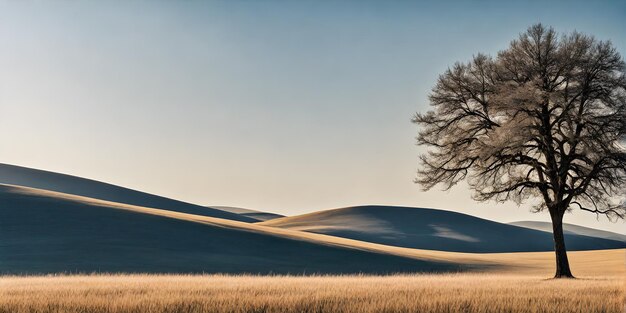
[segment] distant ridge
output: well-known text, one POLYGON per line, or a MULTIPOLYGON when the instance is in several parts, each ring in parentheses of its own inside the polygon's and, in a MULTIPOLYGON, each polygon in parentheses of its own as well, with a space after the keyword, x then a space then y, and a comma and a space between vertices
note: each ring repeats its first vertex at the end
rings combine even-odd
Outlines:
POLYGON ((22 186, 83 196, 96 199, 141 206, 170 210, 199 215, 215 217, 246 222, 256 222, 268 219, 270 216, 263 216, 262 212, 258 212, 263 218, 255 218, 251 211, 245 214, 241 214, 215 208, 202 206, 138 191, 123 187, 94 180, 42 170, 0 163, 0 184, 6 184, 22 186))
POLYGON ((266 221, 278 218, 285 217, 284 215, 247 209, 243 208, 223 206, 210 206, 213 208, 228 212, 234 213, 261 221, 266 221))
MULTIPOLYGON (((388 245, 411 248, 459 252, 518 252, 553 251, 553 244, 552 234, 542 231, 495 222, 456 212, 432 209, 389 206, 357 206, 316 212, 297 216, 280 218, 260 223, 263 225, 330 235, 388 245)), ((626 247, 626 242, 571 233, 566 235, 566 243, 569 250, 613 249, 626 247)))
MULTIPOLYGON (((589 236, 599 238, 621 241, 622 242, 626 242, 626 235, 621 234, 613 232, 600 230, 596 229, 572 224, 564 223, 563 225, 565 234, 569 234, 589 236)), ((517 222, 512 222, 507 224, 538 230, 549 232, 552 232, 552 224, 548 222, 534 221, 519 221, 517 222)))

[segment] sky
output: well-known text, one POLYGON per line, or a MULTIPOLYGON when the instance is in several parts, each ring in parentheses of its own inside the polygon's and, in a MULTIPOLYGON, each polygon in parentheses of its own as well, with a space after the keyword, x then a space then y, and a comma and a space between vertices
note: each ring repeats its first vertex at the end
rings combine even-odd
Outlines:
MULTIPOLYGON (((530 214, 530 204, 475 202, 464 183, 447 192, 436 189, 424 193, 413 181, 422 149, 414 144, 418 128, 409 121, 414 113, 428 110, 428 94, 440 74, 457 61, 466 61, 479 52, 494 55, 533 23, 541 22, 561 32, 581 31, 612 42, 621 54, 626 56, 626 2, 620 1, 423 1, 0 1, 0 162, 77 175, 203 205, 235 206, 291 215, 332 208, 366 204, 382 204, 440 208, 504 222, 523 220, 549 221, 548 213, 530 214)), ((565 222, 626 233, 626 223, 611 223, 583 211, 566 215, 565 222)))

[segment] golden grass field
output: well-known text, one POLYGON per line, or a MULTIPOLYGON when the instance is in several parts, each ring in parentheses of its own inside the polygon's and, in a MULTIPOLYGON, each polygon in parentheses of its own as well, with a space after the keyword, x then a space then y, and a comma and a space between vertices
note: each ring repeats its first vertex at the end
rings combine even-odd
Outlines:
POLYGON ((298 312, 540 312, 623 312, 625 301, 624 277, 599 277, 570 280, 554 280, 536 276, 486 274, 431 274, 423 275, 365 276, 245 276, 199 275, 195 276, 175 275, 115 275, 24 277, 0 277, 0 313, 76 312, 298 312))
POLYGON ((225 312, 458 312, 533 312, 582 312, 586 313, 605 312, 625 312, 626 298, 625 249, 597 251, 571 252, 572 266, 579 279, 549 279, 552 269, 552 252, 533 253, 481 254, 486 259, 493 259, 500 264, 511 264, 506 271, 501 267, 480 273, 392 275, 388 276, 240 276, 216 275, 76 275, 44 276, 0 276, 0 313, 92 313, 97 312, 122 313, 225 312))

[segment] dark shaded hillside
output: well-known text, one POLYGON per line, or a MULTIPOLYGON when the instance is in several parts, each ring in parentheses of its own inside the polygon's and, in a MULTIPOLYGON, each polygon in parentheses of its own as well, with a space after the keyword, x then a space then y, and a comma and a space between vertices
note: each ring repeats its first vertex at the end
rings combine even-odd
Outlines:
MULTIPOLYGON (((434 250, 462 252, 514 252, 553 251, 553 239, 550 233, 491 221, 455 212, 432 209, 386 206, 358 206, 317 212, 298 216, 281 218, 259 223, 263 225, 312 232, 395 246, 434 250)), ((623 248, 626 244, 619 241, 572 234, 567 234, 566 243, 569 250, 589 250, 623 248)))
POLYGON ((246 222, 258 222, 259 219, 235 213, 224 211, 214 208, 201 206, 130 189, 106 183, 74 176, 6 164, 0 164, 0 184, 10 184, 83 196, 96 199, 141 206, 175 211, 192 214, 215 217, 246 222))
POLYGON ((0 274, 33 274, 67 272, 141 272, 164 273, 295 273, 380 273, 437 271, 454 270, 458 267, 450 263, 421 261, 397 256, 323 244, 304 240, 296 240, 260 231, 248 231, 221 225, 205 224, 119 209, 116 204, 92 204, 57 194, 20 187, 0 185, 0 274))

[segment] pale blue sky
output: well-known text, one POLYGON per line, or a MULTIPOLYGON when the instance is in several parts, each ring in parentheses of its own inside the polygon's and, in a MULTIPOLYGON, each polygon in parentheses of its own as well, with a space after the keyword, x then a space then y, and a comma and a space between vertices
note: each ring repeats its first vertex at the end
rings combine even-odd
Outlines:
MULTIPOLYGON (((446 193, 437 191, 425 193, 412 183, 420 149, 414 146, 416 127, 409 122, 413 112, 427 110, 427 94, 439 74, 456 61, 465 61, 478 52, 494 54, 533 23, 542 22, 562 32, 577 30, 611 40, 622 54, 626 54, 626 1, 543 2, 511 1, 416 2, 392 1, 233 1, 212 2, 177 1, 1 1, 0 6, 0 162, 46 169, 92 178, 200 204, 239 206, 291 215, 335 207, 363 204, 391 204, 443 208, 501 221, 548 220, 547 214, 528 214, 528 206, 472 202, 464 185, 446 193)), ((567 222, 624 232, 624 223, 610 224, 583 212, 565 217, 567 222)))

